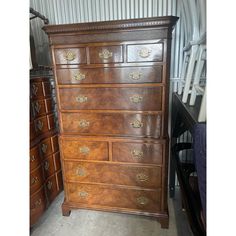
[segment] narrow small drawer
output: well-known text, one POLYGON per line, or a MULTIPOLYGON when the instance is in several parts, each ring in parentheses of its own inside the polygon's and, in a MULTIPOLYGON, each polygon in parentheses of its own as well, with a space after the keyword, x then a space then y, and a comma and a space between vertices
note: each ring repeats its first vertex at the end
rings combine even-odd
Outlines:
POLYGON ((54 159, 53 155, 49 155, 43 162, 42 164, 44 173, 44 178, 46 179, 55 173, 55 168, 54 159))
POLYGON ((46 195, 45 194, 45 190, 43 186, 42 185, 41 189, 30 197, 30 224, 31 226, 37 222, 37 221, 46 209, 47 205, 46 195))
POLYGON ((161 201, 161 189, 153 190, 138 190, 134 189, 120 188, 108 186, 88 184, 83 184, 67 183, 68 193, 68 200, 72 202, 78 203, 89 207, 90 206, 119 208, 131 210, 135 210, 152 212, 156 212, 160 211, 161 201))
POLYGON ((105 68, 95 68, 63 69, 57 69, 56 74, 57 72, 57 79, 59 84, 100 84, 98 83, 106 84, 121 83, 126 84, 149 83, 162 83, 162 66, 154 66, 152 67, 127 67, 105 68))
POLYGON ((164 141, 160 143, 142 143, 122 142, 116 142, 112 144, 113 161, 122 162, 140 163, 151 164, 162 164, 163 160, 164 141))
POLYGON ((61 141, 62 150, 64 159, 73 159, 90 160, 107 161, 109 160, 108 153, 108 143, 106 142, 97 142, 80 140, 79 138, 74 139, 66 138, 62 138, 61 141))
POLYGON ((48 125, 47 117, 45 114, 45 116, 38 118, 34 120, 35 128, 37 135, 43 134, 44 133, 50 130, 50 127, 48 125))
POLYGON ((68 48, 58 49, 54 49, 55 59, 56 64, 84 64, 87 62, 86 55, 86 50, 84 47, 80 47, 78 48, 68 48))
POLYGON ((36 101, 32 101, 31 104, 33 111, 34 118, 36 118, 40 116, 45 115, 47 111, 46 110, 45 101, 43 100, 34 100, 36 101))
POLYGON ((56 174, 55 174, 48 179, 47 180, 45 183, 46 191, 49 202, 52 202, 58 194, 59 193, 59 189, 57 185, 57 183, 56 174))
POLYGON ((30 86, 30 90, 32 99, 44 97, 44 93, 43 86, 42 82, 32 82, 30 86))
POLYGON ((159 62, 163 61, 163 53, 164 47, 163 43, 155 43, 153 44, 143 44, 127 45, 127 62, 159 62))
POLYGON ((105 163, 99 162, 95 163, 91 162, 80 162, 64 161, 64 165, 66 178, 69 181, 88 182, 93 183, 114 184, 119 185, 136 186, 153 189, 161 187, 162 168, 157 166, 147 167, 138 166, 134 165, 125 165, 105 163))
POLYGON ((110 110, 112 109, 119 110, 159 111, 163 110, 162 109, 162 87, 152 87, 130 88, 128 87, 116 88, 66 88, 60 89, 60 97, 61 109, 66 110, 94 109, 93 110, 99 109, 110 110))
POLYGON ((47 156, 53 152, 51 141, 51 140, 50 136, 49 138, 42 140, 40 144, 40 150, 42 157, 43 157, 47 156))
POLYGON ((99 64, 114 63, 118 63, 123 62, 123 53, 122 46, 98 46, 96 47, 89 47, 89 53, 90 63, 93 64, 99 64))
POLYGON ((33 170, 30 174, 30 194, 32 194, 38 190, 43 183, 43 174, 41 164, 37 169, 33 170))
POLYGON ((34 146, 34 147, 30 149, 30 170, 32 170, 38 166, 40 165, 41 160, 39 152, 38 145, 34 146))

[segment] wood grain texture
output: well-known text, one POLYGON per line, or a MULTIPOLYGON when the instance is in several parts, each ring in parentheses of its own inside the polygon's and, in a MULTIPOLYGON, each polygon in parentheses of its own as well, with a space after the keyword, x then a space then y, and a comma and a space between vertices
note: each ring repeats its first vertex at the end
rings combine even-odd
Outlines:
POLYGON ((63 133, 68 133, 74 134, 97 135, 108 135, 123 136, 146 137, 161 138, 161 116, 159 115, 128 114, 96 113, 61 113, 63 133))
POLYGON ((82 109, 91 110, 101 109, 108 110, 112 109, 123 110, 130 110, 153 111, 162 111, 162 87, 148 87, 150 88, 144 87, 146 88, 119 88, 121 89, 113 88, 62 88, 59 90, 60 98, 60 105, 62 110, 84 110, 82 109))
POLYGON ((66 175, 65 177, 67 181, 89 182, 92 183, 103 183, 119 185, 136 186, 152 189, 155 189, 161 187, 161 177, 162 171, 161 167, 140 166, 126 165, 107 163, 102 163, 96 162, 98 163, 88 162, 80 162, 64 161, 64 166, 66 175))
POLYGON ((155 66, 151 67, 149 66, 145 67, 139 66, 141 67, 119 67, 115 68, 111 67, 105 68, 85 68, 63 69, 57 69, 56 71, 58 82, 58 84, 101 84, 106 83, 104 84, 117 83, 131 84, 144 83, 158 83, 162 82, 162 66, 155 66))
POLYGON ((136 209, 143 211, 154 212, 158 212, 160 209, 160 203, 159 201, 161 193, 160 189, 156 190, 134 190, 123 188, 119 188, 100 185, 82 184, 68 183, 69 201, 79 203, 85 205, 92 206, 94 205, 99 206, 103 206, 107 207, 107 206, 119 208, 136 209))

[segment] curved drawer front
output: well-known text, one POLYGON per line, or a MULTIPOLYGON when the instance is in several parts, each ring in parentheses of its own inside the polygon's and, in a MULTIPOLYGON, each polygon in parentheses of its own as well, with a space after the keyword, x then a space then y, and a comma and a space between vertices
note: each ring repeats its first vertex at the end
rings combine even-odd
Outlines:
POLYGON ((163 156, 163 149, 164 151, 163 143, 134 143, 128 142, 130 143, 122 142, 114 142, 112 145, 112 157, 113 161, 122 162, 144 163, 151 164, 162 164, 163 156))
POLYGON ((85 47, 82 47, 78 48, 70 48, 54 49, 55 59, 56 64, 83 64, 87 63, 86 55, 86 51, 85 47))
POLYGON ((39 167, 30 173, 30 194, 34 193, 37 189, 38 190, 43 183, 43 175, 42 168, 40 165, 39 167))
POLYGON ((99 185, 85 184, 77 184, 67 183, 68 193, 68 199, 69 201, 87 205, 88 206, 104 206, 116 208, 124 208, 144 211, 147 210, 150 212, 155 212, 160 210, 161 200, 161 189, 155 190, 151 190, 147 191, 143 190, 134 190, 123 188, 118 188, 106 186, 99 185))
POLYGON ((96 183, 103 183, 121 185, 136 186, 148 188, 159 188, 161 185, 161 167, 139 167, 130 165, 110 164, 103 163, 81 162, 73 162, 65 161, 64 164, 66 179, 69 181, 74 181, 96 183))
POLYGON ((161 115, 147 115, 141 114, 107 113, 61 113, 62 123, 62 132, 66 133, 70 133, 90 135, 108 135, 125 136, 146 137, 161 138, 161 115))
POLYGON ((62 110, 70 110, 93 109, 105 109, 110 110, 114 109, 119 110, 129 110, 152 111, 160 111, 162 108, 162 87, 152 87, 148 88, 66 88, 60 89, 60 103, 62 110))
POLYGON ((38 146, 37 144, 36 146, 30 149, 30 170, 31 170, 37 167, 40 163, 41 162, 40 157, 38 146))
POLYGON ((45 192, 44 187, 42 187, 39 191, 30 197, 30 225, 33 225, 43 213, 46 208, 47 204, 45 192))
POLYGON ((94 47, 89 47, 89 53, 90 63, 93 64, 99 64, 114 63, 118 63, 123 62, 123 53, 122 46, 92 46, 94 47))
POLYGON ((32 101, 31 106, 32 106, 33 114, 34 118, 36 118, 42 115, 46 114, 47 110, 46 111, 45 101, 43 100, 35 100, 37 101, 32 101))
POLYGON ((164 47, 163 43, 156 43, 154 44, 143 44, 127 45, 127 62, 159 62, 163 61, 163 53, 164 47))
POLYGON ((31 94, 31 98, 34 99, 41 99, 46 97, 51 96, 52 91, 52 87, 50 83, 51 82, 32 82, 30 86, 31 86, 30 90, 31 94))
POLYGON ((111 83, 109 84, 116 83, 122 83, 126 84, 127 83, 131 84, 136 83, 134 84, 141 83, 162 83, 162 66, 155 66, 153 67, 127 67, 119 68, 121 67, 115 68, 92 68, 84 69, 86 68, 72 69, 57 69, 57 76, 58 84, 96 84, 103 83, 101 84, 111 83))
POLYGON ((102 142, 84 141, 79 139, 73 140, 65 138, 64 138, 60 140, 61 144, 62 150, 64 160, 65 159, 72 159, 93 160, 109 161, 108 152, 108 143, 106 142, 102 142))

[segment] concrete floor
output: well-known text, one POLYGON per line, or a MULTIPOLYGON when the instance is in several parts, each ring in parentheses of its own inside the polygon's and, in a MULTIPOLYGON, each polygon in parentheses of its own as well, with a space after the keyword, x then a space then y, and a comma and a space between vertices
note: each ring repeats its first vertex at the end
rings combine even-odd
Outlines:
POLYGON ((155 219, 148 217, 124 214, 85 210, 72 210, 70 217, 63 217, 61 213, 61 206, 64 196, 63 191, 55 200, 38 222, 31 230, 31 236, 114 236, 184 236, 188 236, 192 235, 187 233, 179 235, 176 224, 174 205, 171 199, 169 201, 169 206, 170 222, 169 229, 162 229, 159 223, 155 219))

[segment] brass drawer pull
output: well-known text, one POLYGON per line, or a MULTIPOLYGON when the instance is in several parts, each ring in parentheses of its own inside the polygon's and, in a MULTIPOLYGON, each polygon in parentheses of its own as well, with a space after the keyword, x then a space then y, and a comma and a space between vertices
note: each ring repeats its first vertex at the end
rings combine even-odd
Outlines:
POLYGON ((79 166, 76 171, 76 174, 81 177, 84 177, 86 174, 85 168, 81 166, 79 166))
POLYGON ((141 182, 145 182, 149 180, 149 176, 143 173, 138 173, 136 176, 136 180, 141 182))
POLYGON ((80 152, 80 153, 85 155, 89 154, 90 150, 88 147, 84 146, 79 148, 80 152))
POLYGON ((137 120, 133 121, 135 122, 129 123, 131 124, 133 128, 139 128, 143 127, 143 123, 141 121, 137 120))
POLYGON ((39 181, 38 177, 33 177, 31 180, 31 185, 32 185, 38 182, 39 181))
POLYGON ((33 154, 30 158, 31 162, 34 162, 35 160, 35 156, 33 154))
POLYGON ((49 162, 47 161, 45 161, 44 165, 44 169, 47 170, 49 169, 49 162))
POLYGON ((88 127, 90 123, 89 122, 89 121, 84 120, 80 120, 79 122, 79 126, 83 128, 88 127))
POLYGON ((35 95, 36 97, 38 90, 38 85, 37 87, 34 83, 32 86, 32 91, 33 95, 35 95))
POLYGON ((47 152, 47 148, 48 148, 47 144, 42 143, 44 144, 41 145, 41 149, 44 154, 47 152))
POLYGON ((151 52, 152 51, 146 48, 142 48, 141 51, 140 49, 138 53, 140 57, 145 58, 149 57, 149 56, 151 52))
POLYGON ((72 78, 75 80, 76 80, 80 81, 85 79, 86 78, 85 74, 80 73, 82 72, 77 72, 79 73, 74 74, 72 78))
POLYGON ((88 98, 85 96, 78 96, 77 98, 76 96, 76 101, 80 103, 83 103, 88 101, 88 98))
POLYGON ((79 197, 84 199, 88 197, 88 193, 85 191, 80 191, 79 193, 79 197))
POLYGON ((112 57, 113 53, 106 49, 103 50, 103 51, 99 53, 99 57, 102 59, 107 59, 111 57, 112 57))
POLYGON ((142 151, 136 150, 135 149, 131 151, 131 156, 132 154, 133 159, 139 160, 143 159, 144 153, 142 151))
POLYGON ((75 54, 73 51, 68 51, 64 53, 64 59, 68 61, 73 61, 74 60, 76 55, 75 54))
POLYGON ((44 125, 42 121, 40 120, 39 120, 36 125, 38 130, 41 131, 43 129, 43 125, 44 125))
POLYGON ((33 209, 32 207, 31 210, 35 210, 37 208, 41 205, 42 201, 43 200, 39 199, 35 201, 33 209))
POLYGON ((129 78, 133 80, 140 80, 141 78, 142 73, 138 72, 133 72, 129 74, 129 78))
POLYGON ((48 181, 47 186, 48 189, 51 190, 53 183, 50 181, 48 181))
POLYGON ((138 103, 142 102, 143 98, 142 96, 136 95, 132 95, 134 96, 130 97, 130 101, 134 103, 138 103))
POLYGON ((149 200, 147 197, 141 196, 137 198, 136 197, 136 201, 139 205, 144 206, 148 204, 149 200))
POLYGON ((36 102, 35 103, 34 108, 37 113, 39 113, 39 112, 41 108, 41 106, 38 101, 36 102))

